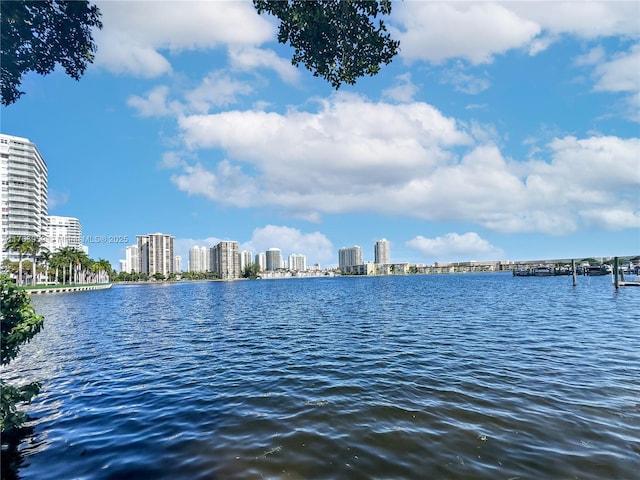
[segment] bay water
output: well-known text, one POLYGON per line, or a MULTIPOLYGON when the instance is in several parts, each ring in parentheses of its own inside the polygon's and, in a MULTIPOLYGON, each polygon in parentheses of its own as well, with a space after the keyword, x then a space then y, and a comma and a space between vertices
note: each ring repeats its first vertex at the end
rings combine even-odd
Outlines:
POLYGON ((640 479, 640 288, 625 287, 616 292, 609 277, 581 277, 573 288, 570 277, 524 278, 503 274, 360 277, 132 285, 116 285, 108 290, 32 297, 32 304, 45 318, 45 329, 23 348, 20 357, 2 370, 3 379, 11 382, 42 381, 43 388, 30 407, 32 433, 20 446, 22 463, 17 473, 23 479, 530 479, 640 479))

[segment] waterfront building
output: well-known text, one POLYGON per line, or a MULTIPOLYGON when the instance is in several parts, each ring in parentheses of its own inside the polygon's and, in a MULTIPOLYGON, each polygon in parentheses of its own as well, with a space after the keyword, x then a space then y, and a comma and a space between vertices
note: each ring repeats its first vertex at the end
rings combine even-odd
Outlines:
POLYGON ((261 252, 255 255, 255 261, 254 263, 258 264, 261 272, 263 272, 267 270, 266 265, 266 254, 265 252, 261 252))
POLYGON ((218 275, 218 278, 225 280, 230 280, 240 278, 241 274, 240 265, 240 256, 238 252, 238 247, 239 245, 237 241, 221 241, 211 249, 212 271, 218 275))
POLYGON ((362 255, 362 250, 360 246, 356 246, 352 247, 344 247, 339 250, 339 268, 342 273, 347 273, 347 267, 350 267, 363 264, 362 255))
POLYGON ((5 259, 18 260, 18 254, 3 249, 8 238, 15 236, 35 238, 45 241, 48 233, 47 228, 47 183, 48 173, 46 163, 34 143, 25 138, 8 135, 0 134, 0 203, 1 207, 0 224, 0 243, 2 250, 0 261, 5 259))
POLYGON ((306 271, 307 269, 306 260, 306 256, 301 254, 290 254, 288 260, 288 268, 293 271, 306 271))
POLYGON ((203 246, 193 246, 189 251, 189 260, 188 271, 194 273, 199 273, 203 272, 212 271, 211 266, 211 257, 210 248, 203 246))
POLYGON ((126 259, 119 259, 119 272, 127 272, 126 267, 127 269, 127 264, 126 259))
POLYGON ((240 271, 242 272, 244 271, 246 267, 250 266, 253 262, 253 256, 252 252, 244 250, 240 253, 240 271))
POLYGON ((174 273, 178 274, 182 273, 182 257, 178 255, 174 257, 174 273))
POLYGON ((362 264, 350 265, 345 266, 341 271, 342 274, 359 275, 372 275, 376 273, 375 264, 370 262, 367 262, 362 264))
POLYGON ((384 238, 378 241, 377 241, 374 247, 374 263, 379 264, 390 264, 390 251, 389 242, 384 238))
POLYGON ((152 276, 157 273, 161 273, 166 277, 174 271, 174 236, 159 233, 145 235, 138 235, 137 238, 139 272, 152 276))
POLYGON ((80 221, 76 218, 72 217, 54 216, 47 216, 47 232, 45 245, 48 250, 53 253, 63 248, 68 247, 78 250, 83 250, 82 239, 82 229, 80 221))
POLYGON ((138 246, 136 245, 126 246, 125 250, 126 272, 129 273, 139 272, 138 246))
POLYGON ((265 252, 266 258, 266 271, 274 271, 282 268, 282 259, 281 250, 278 248, 270 248, 265 252))

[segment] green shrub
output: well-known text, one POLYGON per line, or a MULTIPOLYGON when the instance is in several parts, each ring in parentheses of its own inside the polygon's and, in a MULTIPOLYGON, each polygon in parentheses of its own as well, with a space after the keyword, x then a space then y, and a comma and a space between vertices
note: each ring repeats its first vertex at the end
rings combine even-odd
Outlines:
MULTIPOLYGON (((37 315, 30 303, 29 295, 22 289, 17 287, 7 275, 0 275, 0 337, 1 365, 6 365, 17 356, 22 345, 30 341, 43 327, 44 319, 41 315, 37 315)), ((26 414, 18 409, 18 405, 22 403, 29 403, 40 390, 40 384, 36 382, 18 387, 5 383, 4 380, 0 380, 1 385, 0 400, 1 421, 0 426, 0 431, 4 433, 20 427, 26 419, 26 414)))

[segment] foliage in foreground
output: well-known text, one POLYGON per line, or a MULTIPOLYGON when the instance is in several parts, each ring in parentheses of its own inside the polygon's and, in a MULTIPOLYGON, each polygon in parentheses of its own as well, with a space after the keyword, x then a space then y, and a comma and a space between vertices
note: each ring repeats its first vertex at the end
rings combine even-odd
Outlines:
MULTIPOLYGON (((17 356, 22 345, 30 341, 43 327, 44 319, 41 315, 37 315, 31 305, 28 294, 13 283, 8 275, 0 275, 0 328, 1 362, 3 366, 7 364, 17 356)), ((4 433, 20 427, 26 419, 26 413, 17 409, 20 403, 30 403, 40 389, 39 383, 35 382, 19 387, 8 384, 1 380, 0 405, 0 431, 4 433)))
MULTIPOLYGON (((258 14, 271 14, 279 20, 278 41, 293 48, 292 64, 298 66, 302 64, 315 76, 323 78, 337 89, 344 83, 353 85, 361 76, 378 74, 382 64, 389 64, 398 52, 399 42, 392 39, 381 17, 391 14, 392 0, 252 0, 258 14)), ((78 81, 95 58, 97 46, 93 36, 94 29, 102 29, 101 13, 98 7, 87 0, 13 0, 0 2, 1 61, 1 103, 8 106, 16 101, 25 93, 19 89, 25 75, 30 71, 46 76, 59 65, 73 79, 78 81)))
POLYGON ((379 16, 390 15, 392 7, 392 0, 343 0, 339 1, 331 0, 316 1, 296 0, 281 1, 273 0, 254 0, 253 4, 259 14, 268 13, 280 19, 278 41, 283 44, 289 43, 294 50, 292 64, 296 66, 302 63, 315 76, 323 78, 337 89, 344 83, 354 85, 357 79, 365 75, 371 76, 378 73, 382 64, 389 64, 398 51, 399 42, 392 39, 382 19, 374 22, 379 16))
POLYGON ((46 0, 42 1, 1 1, 1 49, 2 63, 1 68, 2 104, 7 105, 15 102, 24 92, 20 91, 19 87, 25 74, 31 71, 44 75, 51 73, 58 65, 63 67, 67 75, 77 80, 84 74, 88 64, 93 62, 97 48, 92 35, 92 28, 102 28, 99 9, 85 0, 80 1, 58 0, 46 0))

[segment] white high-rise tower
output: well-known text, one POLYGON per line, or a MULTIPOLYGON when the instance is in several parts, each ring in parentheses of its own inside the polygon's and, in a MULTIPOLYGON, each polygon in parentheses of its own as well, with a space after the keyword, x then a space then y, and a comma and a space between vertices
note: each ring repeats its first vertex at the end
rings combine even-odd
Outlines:
POLYGON ((25 138, 0 134, 0 203, 1 207, 0 224, 0 248, 2 252, 0 261, 5 259, 18 260, 17 254, 4 250, 4 245, 8 238, 15 236, 27 238, 36 238, 45 243, 48 232, 47 227, 47 166, 34 143, 25 138))

